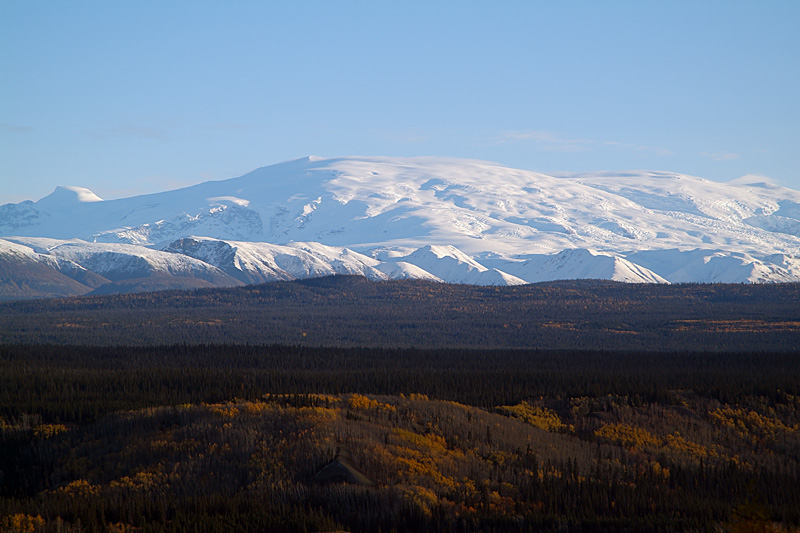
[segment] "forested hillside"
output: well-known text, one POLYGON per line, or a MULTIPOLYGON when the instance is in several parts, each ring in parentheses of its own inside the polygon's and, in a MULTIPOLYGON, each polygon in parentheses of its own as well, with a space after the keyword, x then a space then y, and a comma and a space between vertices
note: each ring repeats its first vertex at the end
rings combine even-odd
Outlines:
POLYGON ((371 282, 359 277, 336 277, 235 288, 4 303, 0 314, 0 531, 56 532, 209 531, 673 531, 677 530, 788 531, 800 529, 800 285, 631 285, 603 282, 564 282, 503 288, 448 285, 415 281, 371 282))
POLYGON ((800 527, 800 370, 794 354, 722 354, 370 349, 188 345, 168 347, 103 347, 2 346, 0 359, 0 529, 14 531, 396 531, 686 530, 785 531, 800 527), (331 482, 319 474, 337 455, 337 448, 349 452, 345 461, 364 477, 360 482, 331 482))
POLYGON ((0 304, 0 342, 106 345, 151 345, 181 343, 295 344, 313 346, 450 347, 498 348, 503 347, 566 349, 733 351, 795 351, 800 344, 800 284, 762 285, 646 285, 591 281, 556 282, 512 287, 483 287, 414 281, 371 282, 359 277, 336 276, 293 282, 282 282, 228 289, 209 289, 5 303, 0 304))

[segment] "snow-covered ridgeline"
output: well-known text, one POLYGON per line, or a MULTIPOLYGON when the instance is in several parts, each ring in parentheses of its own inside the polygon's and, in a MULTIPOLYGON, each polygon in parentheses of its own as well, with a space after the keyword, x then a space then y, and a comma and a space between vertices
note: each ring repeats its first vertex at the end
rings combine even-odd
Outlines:
POLYGON ((310 157, 258 169, 242 177, 200 184, 180 190, 107 201, 80 187, 61 187, 40 201, 0 205, 0 258, 14 252, 61 270, 82 269, 111 280, 156 273, 181 277, 199 277, 213 284, 233 284, 334 274, 360 274, 375 279, 414 277, 458 283, 513 284, 561 279, 596 278, 632 282, 779 282, 800 280, 800 193, 765 182, 742 180, 725 184, 668 172, 589 173, 548 175, 508 168, 494 163, 457 159, 356 157, 324 159, 310 157))

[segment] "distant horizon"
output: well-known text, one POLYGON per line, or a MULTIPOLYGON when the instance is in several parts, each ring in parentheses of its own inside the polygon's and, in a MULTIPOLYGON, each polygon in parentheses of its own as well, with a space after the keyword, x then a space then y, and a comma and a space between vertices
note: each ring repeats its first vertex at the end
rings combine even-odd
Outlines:
POLYGON ((256 168, 315 154, 378 154, 391 157, 429 156, 477 159, 546 174, 596 171, 663 170, 726 183, 749 174, 800 191, 800 97, 800 34, 796 31, 800 2, 777 0, 765 4, 677 0, 668 4, 576 1, 568 4, 510 1, 496 7, 477 2, 335 3, 279 4, 246 0, 229 6, 188 2, 126 4, 81 0, 69 4, 8 1, 0 18, 0 66, 9 82, 0 86, 0 204, 35 201, 51 193, 57 185, 86 187, 104 199, 130 197, 240 176, 256 168))

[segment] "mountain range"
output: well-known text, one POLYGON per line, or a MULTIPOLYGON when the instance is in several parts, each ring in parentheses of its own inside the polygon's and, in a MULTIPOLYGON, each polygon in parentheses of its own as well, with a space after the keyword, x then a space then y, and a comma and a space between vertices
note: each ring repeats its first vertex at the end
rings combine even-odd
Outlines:
POLYGON ((677 173, 649 171, 541 174, 482 161, 442 158, 345 157, 328 159, 309 157, 256 169, 243 176, 164 192, 105 201, 86 188, 62 185, 42 200, 0 205, 0 299, 12 299, 238 285, 339 274, 361 275, 374 280, 418 278, 449 283, 511 285, 563 279, 596 279, 650 283, 712 282, 753 283, 800 281, 800 193, 757 178, 722 183, 677 173))

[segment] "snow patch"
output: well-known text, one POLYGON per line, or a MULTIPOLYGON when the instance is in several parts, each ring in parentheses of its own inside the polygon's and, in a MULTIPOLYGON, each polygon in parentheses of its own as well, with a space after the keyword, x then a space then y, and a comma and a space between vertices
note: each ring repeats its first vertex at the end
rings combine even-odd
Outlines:
POLYGON ((207 198, 208 202, 213 204, 218 203, 225 205, 231 205, 229 204, 237 205, 243 207, 247 207, 251 201, 231 196, 220 196, 218 197, 213 197, 207 198))

